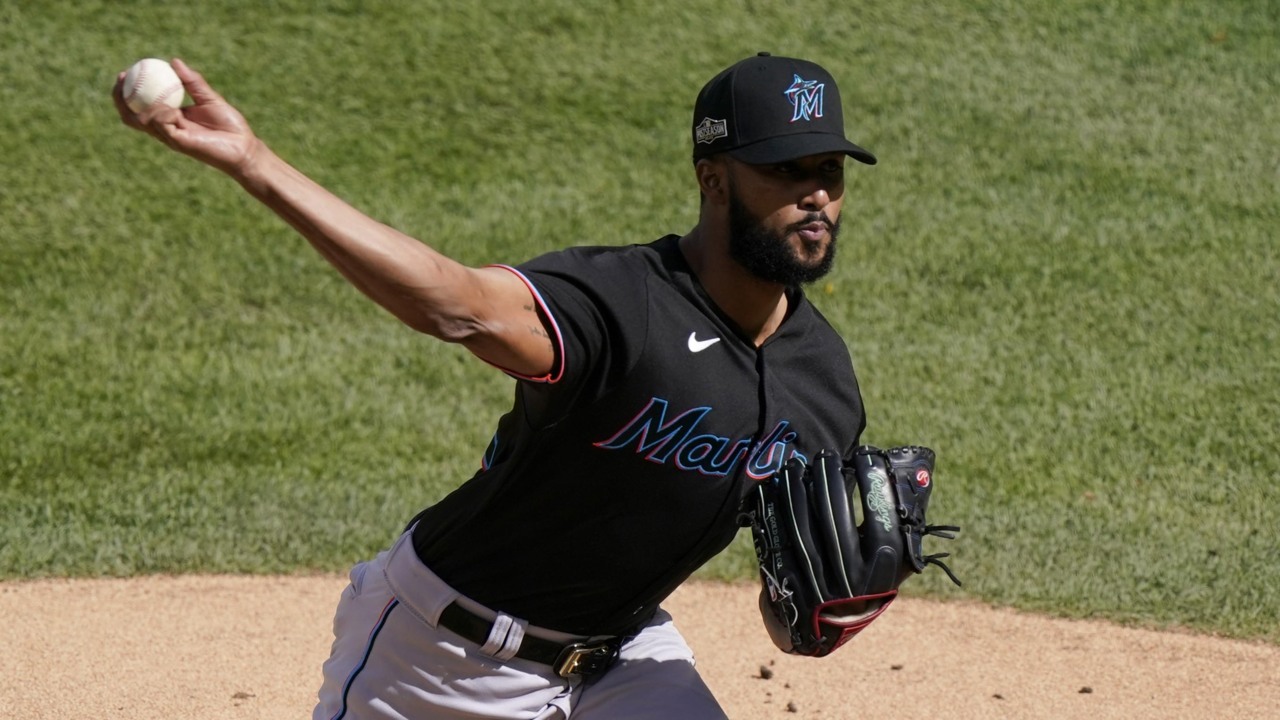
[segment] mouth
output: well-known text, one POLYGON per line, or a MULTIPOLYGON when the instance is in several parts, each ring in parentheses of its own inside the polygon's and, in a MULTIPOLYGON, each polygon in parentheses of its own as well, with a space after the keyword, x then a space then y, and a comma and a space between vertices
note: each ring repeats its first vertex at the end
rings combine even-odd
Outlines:
POLYGON ((830 226, 824 222, 818 221, 798 225, 795 229, 800 238, 809 243, 813 243, 818 242, 830 235, 830 226))

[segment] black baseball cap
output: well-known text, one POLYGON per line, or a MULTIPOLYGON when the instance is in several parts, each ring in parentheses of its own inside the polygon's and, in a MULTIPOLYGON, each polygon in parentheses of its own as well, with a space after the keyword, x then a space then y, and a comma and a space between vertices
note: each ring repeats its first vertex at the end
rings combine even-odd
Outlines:
POLYGON ((840 93, 833 77, 817 64, 804 60, 774 56, 763 52, 730 66, 706 84, 697 97, 693 119, 694 161, 724 152, 738 160, 751 164, 772 164, 828 152, 843 152, 861 162, 874 165, 878 160, 868 151, 845 138, 840 93))

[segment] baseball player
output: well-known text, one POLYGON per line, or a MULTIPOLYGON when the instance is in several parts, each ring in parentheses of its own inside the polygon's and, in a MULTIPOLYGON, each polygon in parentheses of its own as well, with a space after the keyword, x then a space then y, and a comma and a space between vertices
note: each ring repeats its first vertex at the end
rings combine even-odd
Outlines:
POLYGON ((415 330, 462 346, 515 379, 514 404, 500 419, 477 472, 437 504, 418 513, 388 551, 354 567, 334 617, 334 638, 313 718, 719 718, 725 715, 694 668, 692 653, 659 604, 700 566, 727 546, 739 530, 744 499, 756 481, 771 477, 790 459, 806 460, 826 447, 846 453, 856 446, 866 420, 847 347, 801 290, 832 267, 845 195, 846 158, 873 165, 876 157, 845 138, 840 92, 830 73, 812 62, 760 53, 721 71, 697 95, 692 122, 694 177, 703 203, 690 231, 636 244, 614 237, 515 264, 468 268, 347 205, 275 155, 240 115, 187 64, 173 62, 194 104, 180 110, 157 106, 136 115, 122 101, 119 81, 114 98, 123 122, 229 175, 294 228, 356 287, 415 330))

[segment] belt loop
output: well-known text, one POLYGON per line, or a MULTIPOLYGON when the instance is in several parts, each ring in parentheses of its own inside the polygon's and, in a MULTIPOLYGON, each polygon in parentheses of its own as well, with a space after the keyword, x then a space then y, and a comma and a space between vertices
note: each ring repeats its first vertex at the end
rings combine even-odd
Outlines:
POLYGON ((495 658, 504 661, 508 661, 514 658, 519 650, 524 639, 527 625, 527 621, 514 618, 508 631, 501 651, 494 655, 495 658))
POLYGON ((480 648, 481 653, 497 658, 505 649, 508 633, 515 619, 511 616, 503 613, 498 613, 486 641, 480 648))

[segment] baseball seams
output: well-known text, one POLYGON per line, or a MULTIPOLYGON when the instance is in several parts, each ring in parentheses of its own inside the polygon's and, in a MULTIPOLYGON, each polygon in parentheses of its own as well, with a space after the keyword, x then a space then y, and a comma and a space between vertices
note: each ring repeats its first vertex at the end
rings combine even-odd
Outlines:
POLYGON ((148 63, 141 63, 139 67, 133 83, 125 97, 126 104, 133 108, 134 106, 134 101, 138 94, 144 86, 148 76, 148 63))
POLYGON ((168 98, 176 93, 181 91, 183 87, 180 82, 168 86, 155 97, 152 104, 156 104, 165 103, 168 98))
POLYGON ((147 66, 145 63, 140 65, 133 84, 124 98, 127 103, 131 104, 134 98, 143 86, 148 76, 147 66))
POLYGON ((144 60, 135 64, 133 81, 124 93, 124 99, 127 105, 136 112, 141 112, 151 106, 157 104, 164 103, 176 108, 180 105, 184 88, 180 79, 174 73, 159 73, 160 77, 154 79, 158 82, 163 82, 165 74, 174 74, 172 82, 158 91, 153 88, 147 89, 148 83, 151 79, 151 68, 156 63, 166 64, 157 60, 144 60), (177 102, 169 102, 171 98, 177 97, 177 102))

